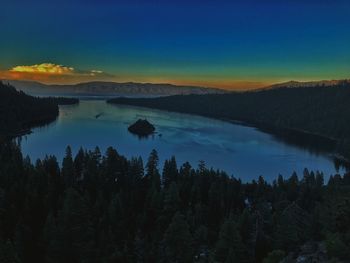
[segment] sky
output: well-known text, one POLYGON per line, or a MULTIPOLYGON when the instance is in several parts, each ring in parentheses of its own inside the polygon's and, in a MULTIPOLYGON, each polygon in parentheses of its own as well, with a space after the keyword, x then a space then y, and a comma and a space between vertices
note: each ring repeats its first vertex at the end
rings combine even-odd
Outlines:
POLYGON ((84 0, 36 1, 0 0, 0 78, 32 80, 48 83, 62 84, 95 81, 171 83, 185 85, 195 85, 233 89, 250 89, 291 80, 303 81, 350 78, 350 1, 342 0, 215 0, 180 0, 176 1, 134 0, 84 0))

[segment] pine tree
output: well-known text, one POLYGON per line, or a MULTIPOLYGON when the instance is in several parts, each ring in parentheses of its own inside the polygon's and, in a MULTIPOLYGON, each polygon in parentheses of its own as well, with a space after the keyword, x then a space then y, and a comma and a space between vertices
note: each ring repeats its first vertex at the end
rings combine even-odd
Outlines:
POLYGON ((155 189, 159 191, 160 189, 160 176, 158 168, 158 165, 159 159, 157 151, 153 149, 149 156, 148 161, 146 165, 146 176, 150 186, 155 189))
POLYGON ((200 225, 195 231, 193 239, 194 239, 194 246, 196 257, 205 260, 207 260, 209 255, 208 248, 209 245, 208 240, 208 229, 206 226, 202 225, 200 225))
POLYGON ((245 262, 247 259, 247 252, 245 247, 242 242, 241 238, 238 231, 237 224, 233 221, 231 219, 227 219, 222 225, 220 231, 218 240, 216 244, 215 255, 215 259, 219 262, 234 262, 235 259, 238 262, 245 262))
POLYGON ((166 160, 164 164, 163 173, 162 179, 163 185, 165 188, 169 187, 172 182, 177 182, 178 174, 178 172, 176 160, 174 156, 169 160, 166 160))
POLYGON ((74 164, 72 156, 72 151, 70 146, 67 146, 66 150, 66 154, 63 160, 62 165, 62 174, 64 181, 66 187, 68 188, 74 185, 74 164))
POLYGON ((74 165, 76 180, 78 180, 82 179, 84 166, 85 157, 85 153, 83 149, 81 148, 80 148, 74 159, 74 165))
POLYGON ((129 173, 128 179, 130 180, 130 184, 133 186, 138 186, 138 185, 141 181, 144 175, 144 171, 142 158, 141 157, 137 158, 133 157, 129 162, 129 170, 128 175, 129 173))
POLYGON ((180 201, 179 196, 177 185, 174 181, 170 186, 165 193, 164 202, 164 213, 171 217, 169 218, 171 219, 175 213, 175 212, 179 210, 180 201))
POLYGON ((0 262, 3 263, 18 263, 22 262, 20 261, 15 248, 11 242, 9 240, 5 242, 1 240, 0 241, 0 262))
POLYGON ((292 203, 292 204, 285 208, 281 214, 278 218, 274 240, 276 248, 286 251, 294 250, 298 245, 306 240, 308 240, 311 235, 310 221, 310 217, 305 210, 299 207, 296 203, 292 203))
POLYGON ((45 172, 48 176, 48 195, 49 207, 51 208, 55 215, 57 214, 59 207, 59 201, 62 195, 63 187, 63 182, 60 174, 60 170, 56 159, 54 156, 49 156, 51 157, 46 157, 44 161, 43 162, 43 168, 45 172))
POLYGON ((249 252, 252 256, 254 254, 253 247, 255 232, 256 231, 255 226, 255 222, 253 217, 250 213, 248 209, 246 207, 242 213, 239 218, 238 224, 238 228, 242 241, 245 245, 246 246, 251 248, 249 252))
POLYGON ((185 220, 184 216, 179 213, 176 213, 173 218, 171 223, 165 233, 164 238, 164 256, 165 254, 164 262, 182 262, 184 263, 189 262, 193 262, 193 242, 191 234, 189 230, 189 226, 185 220))
POLYGON ((94 242, 94 232, 91 217, 87 203, 79 193, 73 189, 68 189, 65 195, 63 207, 58 216, 57 220, 52 216, 48 217, 46 229, 46 237, 48 244, 48 262, 91 262, 95 259, 94 242))

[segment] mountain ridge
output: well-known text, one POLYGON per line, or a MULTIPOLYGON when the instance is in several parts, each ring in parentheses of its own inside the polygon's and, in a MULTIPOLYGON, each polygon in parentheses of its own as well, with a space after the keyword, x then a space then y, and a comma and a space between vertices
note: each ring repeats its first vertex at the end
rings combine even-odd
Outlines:
POLYGON ((350 83, 350 79, 341 79, 339 80, 330 80, 310 81, 295 81, 293 80, 285 82, 273 84, 262 89, 286 88, 293 88, 312 87, 331 86, 335 86, 344 83, 344 84, 348 84, 350 83))
POLYGON ((218 88, 187 85, 176 85, 168 83, 149 83, 127 82, 95 81, 78 83, 76 84, 45 84, 37 81, 15 80, 2 79, 3 83, 8 83, 20 90, 31 95, 84 95, 107 96, 168 96, 175 95, 206 94, 219 94, 235 92, 250 92, 273 89, 284 88, 306 88, 304 87, 315 88, 325 86, 335 86, 341 84, 350 84, 350 79, 331 80, 309 81, 299 81, 291 80, 286 82, 278 83, 256 89, 243 91, 241 90, 229 90, 218 88))
POLYGON ((31 95, 54 94, 60 95, 64 94, 77 95, 101 95, 116 96, 120 95, 125 96, 146 95, 153 96, 180 95, 199 94, 221 94, 229 91, 217 88, 210 88, 186 85, 178 85, 163 83, 159 83, 155 84, 151 83, 121 82, 107 82, 101 81, 87 82, 75 84, 65 84, 59 85, 53 84, 44 84, 40 82, 33 81, 13 80, 1 80, 5 83, 8 83, 14 86, 18 89, 31 95))

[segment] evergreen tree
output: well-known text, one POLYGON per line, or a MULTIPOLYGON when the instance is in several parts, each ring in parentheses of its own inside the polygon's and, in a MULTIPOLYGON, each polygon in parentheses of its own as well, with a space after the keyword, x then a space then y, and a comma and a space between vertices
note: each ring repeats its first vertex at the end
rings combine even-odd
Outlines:
POLYGON ((163 181, 163 185, 165 188, 169 187, 172 182, 177 182, 178 174, 178 172, 176 160, 174 156, 171 156, 173 157, 169 160, 166 160, 164 164, 163 171, 163 175, 162 177, 163 181))
POLYGON ((46 236, 48 244, 48 261, 53 262, 94 262, 95 257, 94 248, 94 242, 93 227, 89 210, 85 200, 79 193, 72 189, 68 189, 66 193, 62 210, 59 214, 56 221, 52 216, 48 218, 46 236))
POLYGON ((179 194, 177 186, 177 184, 173 182, 170 186, 169 189, 166 190, 164 200, 164 211, 171 219, 177 210, 178 211, 180 207, 179 208, 180 203, 179 194))
POLYGON ((300 244, 307 240, 311 233, 310 222, 310 218, 306 211, 300 208, 295 202, 284 209, 280 216, 279 216, 274 239, 276 248, 286 251, 289 251, 294 249, 300 244))
POLYGON ((215 256, 215 260, 219 262, 235 262, 233 261, 242 262, 247 261, 247 253, 246 249, 243 244, 240 236, 238 231, 237 224, 231 219, 227 219, 222 225, 220 231, 217 243, 216 242, 215 256))
POLYGON ((149 180, 149 185, 151 185, 151 187, 159 191, 160 189, 160 176, 158 168, 158 164, 159 160, 157 151, 153 149, 151 152, 146 165, 146 175, 148 182, 149 180))
POLYGON ((74 182, 74 164, 72 156, 72 151, 70 146, 67 146, 66 151, 66 155, 64 158, 62 162, 62 174, 64 181, 65 184, 67 188, 73 186, 74 182))
POLYGON ((5 242, 1 240, 0 241, 0 262, 5 263, 18 263, 22 262, 20 261, 15 248, 11 242, 9 240, 5 242))
POLYGON ((185 220, 184 216, 179 213, 176 213, 173 218, 171 223, 165 233, 164 238, 164 262, 193 262, 193 256, 194 258, 193 249, 193 242, 191 234, 189 230, 189 226, 185 220))

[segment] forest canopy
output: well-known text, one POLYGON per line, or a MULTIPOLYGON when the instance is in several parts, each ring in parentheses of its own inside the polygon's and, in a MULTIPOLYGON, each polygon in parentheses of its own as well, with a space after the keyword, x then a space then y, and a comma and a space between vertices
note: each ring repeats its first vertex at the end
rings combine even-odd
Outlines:
POLYGON ((280 176, 270 184, 261 177, 247 184, 223 172, 206 168, 204 162, 193 168, 188 162, 178 166, 175 156, 167 160, 160 171, 158 153, 153 149, 145 163, 140 157, 127 159, 112 148, 108 148, 104 156, 98 148, 88 151, 81 148, 74 157, 68 146, 61 167, 54 155, 32 163, 28 157, 23 158, 20 148, 15 142, 0 145, 0 262, 265 262, 278 262, 285 257, 295 261, 300 255, 318 262, 344 262, 350 258, 350 174, 332 176, 326 185, 322 173, 305 170, 302 175, 292 174, 288 179, 280 176))

